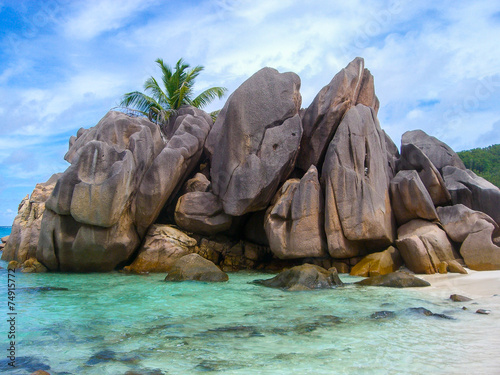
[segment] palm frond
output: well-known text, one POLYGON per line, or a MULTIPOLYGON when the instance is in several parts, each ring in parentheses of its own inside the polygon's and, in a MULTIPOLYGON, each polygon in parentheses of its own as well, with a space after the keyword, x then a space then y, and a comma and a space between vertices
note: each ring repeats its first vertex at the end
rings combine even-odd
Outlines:
POLYGON ((221 109, 218 110, 210 112, 210 115, 214 123, 215 123, 216 120, 218 116, 221 111, 221 109))
POLYGON ((198 108, 202 108, 206 106, 210 103, 216 98, 220 98, 219 99, 223 97, 227 91, 227 89, 223 87, 213 87, 208 89, 207 89, 201 93, 195 98, 192 101, 192 105, 198 108))
POLYGON ((123 97, 122 101, 120 103, 121 106, 129 107, 133 107, 146 115, 149 113, 151 107, 160 107, 159 103, 153 98, 148 96, 141 92, 135 91, 134 92, 126 93, 123 97))
POLYGON ((167 96, 163 91, 154 77, 149 77, 151 78, 147 79, 144 85, 144 90, 147 91, 151 91, 156 101, 161 105, 168 104, 167 96))

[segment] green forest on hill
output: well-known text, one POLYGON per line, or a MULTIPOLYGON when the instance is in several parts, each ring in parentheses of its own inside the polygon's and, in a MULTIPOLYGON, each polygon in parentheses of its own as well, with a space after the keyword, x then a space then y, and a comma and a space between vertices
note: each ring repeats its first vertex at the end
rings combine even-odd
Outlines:
POLYGON ((473 171, 473 172, 489 181, 498 187, 500 187, 500 144, 497 144, 483 148, 479 148, 458 152, 459 157, 461 158, 467 168, 473 171))

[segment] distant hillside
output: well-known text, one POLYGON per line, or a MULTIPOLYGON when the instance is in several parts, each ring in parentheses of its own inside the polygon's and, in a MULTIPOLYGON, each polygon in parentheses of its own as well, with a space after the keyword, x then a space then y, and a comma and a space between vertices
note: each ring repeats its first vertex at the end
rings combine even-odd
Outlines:
POLYGON ((496 144, 485 148, 478 148, 470 150, 458 152, 458 154, 468 169, 470 169, 478 175, 486 179, 494 184, 498 187, 500 187, 500 144, 496 144))

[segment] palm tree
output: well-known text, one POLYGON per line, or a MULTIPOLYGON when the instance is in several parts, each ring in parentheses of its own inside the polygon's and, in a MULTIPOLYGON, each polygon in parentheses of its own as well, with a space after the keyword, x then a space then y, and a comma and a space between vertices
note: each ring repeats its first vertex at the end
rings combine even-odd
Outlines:
MULTIPOLYGON (((144 85, 144 91, 150 93, 150 96, 138 91, 131 92, 124 95, 120 105, 127 107, 135 107, 136 110, 161 126, 166 124, 171 114, 184 105, 191 105, 198 108, 203 108, 217 97, 221 99, 228 90, 223 87, 213 87, 205 90, 193 99, 193 86, 196 78, 205 67, 199 66, 189 69, 190 65, 181 58, 175 65, 174 70, 161 59, 157 59, 156 62, 161 68, 163 89, 154 77, 147 79, 144 85)), ((212 118, 216 117, 218 111, 211 112, 212 118)))

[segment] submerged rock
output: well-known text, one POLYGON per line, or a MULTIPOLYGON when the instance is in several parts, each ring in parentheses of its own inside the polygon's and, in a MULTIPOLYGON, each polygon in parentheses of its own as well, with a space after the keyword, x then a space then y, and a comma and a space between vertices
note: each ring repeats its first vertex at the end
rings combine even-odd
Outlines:
POLYGON ((339 277, 336 269, 332 268, 328 270, 318 266, 310 264, 303 264, 282 272, 273 278, 265 280, 255 280, 254 283, 268 287, 284 289, 290 291, 302 291, 318 289, 328 289, 343 285, 339 277))
POLYGON ((471 301, 472 299, 468 297, 457 294, 452 294, 451 296, 450 294, 450 299, 455 302, 462 302, 471 301))
POLYGON ((422 307, 418 307, 416 308, 409 308, 408 311, 414 314, 427 316, 451 320, 455 320, 456 319, 452 317, 445 314, 434 313, 431 311, 422 307))
POLYGON ((356 284, 364 286, 374 286, 393 287, 397 288, 416 287, 424 287, 432 285, 426 281, 404 272, 397 271, 386 275, 374 276, 355 283, 356 284))
POLYGON ((164 281, 185 281, 189 280, 211 282, 222 282, 228 280, 228 275, 222 271, 212 262, 204 258, 197 254, 189 254, 182 257, 175 262, 164 281))
POLYGON ((384 319, 393 318, 396 316, 395 312, 391 311, 379 311, 372 314, 371 314, 370 318, 378 320, 379 319, 384 319))

